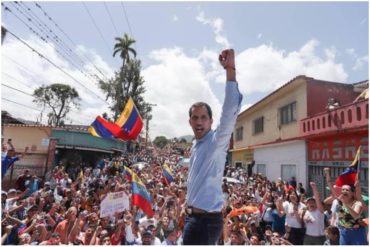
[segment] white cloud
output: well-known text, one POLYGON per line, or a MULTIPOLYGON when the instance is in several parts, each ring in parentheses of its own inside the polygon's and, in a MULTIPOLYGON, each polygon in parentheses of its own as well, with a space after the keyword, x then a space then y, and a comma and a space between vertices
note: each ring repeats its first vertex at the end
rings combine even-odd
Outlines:
MULTIPOLYGON (((26 92, 32 94, 34 90, 42 85, 49 85, 55 83, 62 83, 67 84, 75 88, 79 93, 81 100, 81 110, 74 110, 68 115, 69 119, 73 119, 74 123, 81 124, 90 124, 98 114, 108 110, 107 106, 99 97, 104 100, 104 95, 98 87, 96 82, 90 77, 84 76, 77 68, 73 67, 57 53, 54 46, 41 42, 33 36, 24 41, 66 72, 69 76, 38 55, 23 44, 10 38, 2 45, 2 53, 11 59, 6 58, 2 59, 2 80, 5 81, 13 87, 26 92), (17 61, 15 64, 11 60, 17 61), (22 69, 23 66, 28 69, 22 69)), ((10 112, 13 116, 35 121, 37 116, 41 110, 39 106, 32 102, 33 97, 29 96, 6 87, 2 87, 2 98, 7 98, 10 94, 12 100, 32 108, 40 109, 39 112, 10 102, 2 99, 2 109, 10 112)), ((75 52, 85 52, 90 55, 88 64, 83 65, 86 68, 94 69, 92 63, 96 66, 108 76, 114 73, 105 62, 93 51, 88 51, 86 48, 80 47, 75 52)), ((44 116, 48 115, 44 113, 44 116)))
POLYGON ((152 52, 150 56, 156 63, 148 67, 143 70, 142 74, 145 80, 147 90, 145 94, 146 100, 151 103, 157 104, 153 109, 153 118, 150 128, 152 137, 160 135, 164 135, 168 137, 176 137, 188 134, 193 134, 188 122, 188 111, 190 106, 197 101, 205 101, 211 106, 214 113, 214 126, 217 126, 221 105, 211 90, 205 75, 203 66, 199 58, 187 56, 181 48, 173 48, 171 49, 161 49, 152 52))
POLYGON ((240 113, 244 111, 253 105, 251 104, 245 104, 241 106, 241 108, 240 113))
POLYGON ((257 35, 257 39, 261 39, 262 37, 262 33, 260 33, 257 35))
MULTIPOLYGON (((221 104, 212 90, 214 81, 224 83, 225 79, 224 71, 218 63, 219 50, 204 49, 191 55, 186 54, 182 48, 165 48, 152 51, 150 55, 154 62, 149 66, 142 69, 146 89, 145 100, 150 103, 158 105, 153 107, 153 118, 150 123, 150 138, 160 135, 168 137, 175 137, 193 133, 188 123, 188 109, 194 102, 205 101, 210 104, 214 112, 214 129, 218 124, 221 108, 221 104)), ((335 61, 337 52, 335 47, 323 48, 324 56, 318 56, 319 41, 313 39, 308 41, 297 51, 286 51, 275 47, 271 44, 265 44, 239 51, 236 58, 237 74, 240 89, 244 96, 259 92, 266 93, 271 92, 293 78, 298 75, 305 75, 320 79, 345 82, 348 76, 344 70, 343 65, 335 61)), ((49 84, 57 82, 67 83, 77 88, 83 101, 80 112, 75 111, 69 116, 77 124, 90 124, 97 115, 109 109, 96 96, 42 59, 23 45, 8 38, 2 48, 2 53, 17 61, 31 71, 33 75, 26 73, 6 58, 2 58, 2 81, 29 93, 42 84, 49 84), (18 83, 5 75, 4 72, 13 76, 24 84, 18 83)), ((103 98, 105 97, 100 91, 95 83, 88 79, 62 59, 55 51, 53 47, 38 42, 31 38, 26 41, 45 54, 74 77, 103 98)), ((115 73, 106 62, 92 50, 79 46, 76 50, 87 57, 89 61, 85 66, 95 72, 94 64, 109 78, 115 73)), ((15 116, 35 121, 38 112, 2 100, 2 109, 8 111, 15 116)), ((12 96, 12 100, 32 107, 37 108, 30 97, 2 86, 2 97, 12 96)), ((214 22, 214 30, 222 30, 222 22, 214 22)), ((250 106, 250 103, 244 103, 242 110, 250 106)), ((199 19, 207 23, 205 18, 200 14, 199 19)), ((347 54, 355 54, 355 50, 348 50, 347 54)), ((249 97, 244 97, 245 101, 249 97)))
POLYGON ((196 20, 205 25, 210 25, 215 35, 215 39, 216 43, 220 44, 224 48, 230 48, 231 46, 230 42, 228 41, 227 37, 222 34, 223 32, 223 20, 220 18, 206 18, 204 13, 203 11, 199 11, 198 15, 196 16, 196 20))
POLYGON ((177 22, 179 19, 177 15, 174 15, 172 19, 174 22, 177 22))
POLYGON ((316 49, 319 44, 318 40, 310 40, 297 51, 292 51, 288 53, 284 50, 276 48, 271 45, 261 45, 257 47, 247 49, 238 54, 236 58, 237 75, 239 83, 240 89, 242 93, 247 95, 259 92, 265 93, 270 92, 276 89, 286 82, 299 75, 304 75, 325 80, 341 82, 345 82, 348 76, 343 67, 343 65, 334 61, 335 55, 334 48, 326 49, 326 57, 322 58, 317 54, 316 49))
POLYGON ((357 71, 362 69, 367 62, 368 64, 368 57, 367 55, 361 56, 359 56, 355 50, 356 49, 350 48, 349 47, 346 51, 346 52, 354 61, 354 65, 352 66, 352 70, 357 71))

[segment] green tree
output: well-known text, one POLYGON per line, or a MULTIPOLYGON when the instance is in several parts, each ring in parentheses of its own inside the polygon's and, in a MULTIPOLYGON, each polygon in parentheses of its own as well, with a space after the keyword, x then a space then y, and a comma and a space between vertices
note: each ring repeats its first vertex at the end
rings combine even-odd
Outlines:
POLYGON ((134 57, 136 57, 136 51, 131 47, 136 41, 127 35, 127 33, 126 32, 122 38, 118 37, 114 38, 117 42, 114 47, 113 58, 118 52, 123 61, 122 67, 124 67, 127 62, 130 61, 130 54, 133 54, 134 57))
MULTIPOLYGON (((131 60, 131 55, 130 57, 131 53, 135 59, 136 55, 136 50, 131 47, 136 41, 130 37, 129 37, 126 32, 122 38, 118 37, 114 38, 117 42, 114 47, 113 58, 117 54, 119 54, 122 60, 122 66, 120 72, 121 73, 123 74, 126 67, 125 65, 129 63, 131 60)), ((130 89, 131 83, 131 81, 126 79, 123 75, 121 75, 122 79, 121 84, 122 82, 123 93, 124 95, 128 95, 130 89)))
POLYGON ((64 84, 57 83, 47 86, 43 85, 35 90, 33 94, 34 98, 33 102, 35 102, 44 108, 49 107, 51 108, 51 112, 48 113, 48 124, 52 126, 59 126, 64 125, 64 120, 70 111, 72 106, 79 107, 80 98, 78 92, 73 88, 68 85, 64 84))
POLYGON ((145 92, 144 81, 140 74, 141 66, 140 60, 136 59, 136 51, 131 47, 136 41, 130 37, 125 33, 122 38, 118 37, 114 39, 118 42, 114 46, 113 56, 119 55, 122 60, 122 66, 119 72, 115 72, 115 76, 111 79, 107 81, 100 81, 99 84, 100 87, 106 95, 106 100, 110 99, 113 103, 109 106, 113 113, 113 119, 116 120, 126 104, 130 96, 132 97, 140 113, 143 118, 150 117, 151 108, 148 108, 148 104, 143 100, 143 93, 145 92))
POLYGON ((166 137, 162 136, 158 136, 154 139, 153 143, 155 143, 153 144, 160 148, 162 148, 167 145, 169 141, 166 137))
POLYGON ((122 111, 130 96, 132 97, 142 117, 145 118, 147 110, 146 104, 143 97, 143 93, 145 92, 144 81, 143 77, 140 75, 141 65, 140 61, 135 59, 136 60, 131 60, 125 65, 126 69, 121 73, 116 72, 115 77, 106 82, 102 81, 99 82, 99 86, 103 91, 106 95, 106 100, 110 99, 111 103, 110 108, 113 113, 113 119, 116 120, 119 115, 122 111), (121 83, 124 80, 130 81, 130 87, 126 93, 124 93, 121 83))

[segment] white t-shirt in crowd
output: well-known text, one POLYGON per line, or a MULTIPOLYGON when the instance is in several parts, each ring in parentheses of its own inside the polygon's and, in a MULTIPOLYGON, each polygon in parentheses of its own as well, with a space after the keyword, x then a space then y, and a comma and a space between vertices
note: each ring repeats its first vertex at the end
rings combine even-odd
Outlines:
MULTIPOLYGON (((283 205, 284 211, 286 215, 286 221, 285 225, 295 228, 302 228, 302 226, 300 222, 298 221, 296 216, 294 213, 294 204, 290 202, 286 201, 282 203, 284 204, 283 205)), ((304 204, 300 202, 298 205, 298 212, 304 208, 305 206, 304 204)))
POLYGON ((324 230, 325 228, 325 224, 324 222, 325 218, 324 213, 320 212, 320 211, 321 210, 317 209, 311 212, 307 210, 303 218, 306 228, 306 235, 317 237, 318 236, 324 236, 325 234, 324 230))

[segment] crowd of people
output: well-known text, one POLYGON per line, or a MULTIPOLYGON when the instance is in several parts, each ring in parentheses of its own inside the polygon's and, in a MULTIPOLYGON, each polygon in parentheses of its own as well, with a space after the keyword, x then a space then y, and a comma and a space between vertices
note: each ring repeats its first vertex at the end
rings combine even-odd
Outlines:
MULTIPOLYGON (((17 178, 14 188, 1 192, 2 207, 2 245, 57 245, 61 244, 82 245, 181 245, 186 216, 186 199, 188 166, 176 166, 179 156, 171 155, 171 151, 153 153, 146 150, 134 155, 130 154, 104 160, 91 167, 83 167, 72 177, 66 171, 63 165, 57 166, 43 179, 37 177, 29 169, 17 178), (101 202, 109 192, 123 191, 130 197, 132 192, 131 183, 125 176, 125 166, 130 167, 141 179, 152 198, 153 217, 148 217, 140 207, 131 204, 130 209, 118 212, 110 216, 100 218, 100 208, 101 202), (174 181, 168 183, 163 177, 163 163, 168 163, 173 170, 174 181), (141 169, 133 165, 134 161, 144 161, 149 164, 141 169)), ((357 182, 354 187, 342 185, 341 192, 335 191, 330 182, 330 169, 324 169, 333 192, 328 198, 322 198, 315 183, 311 182, 307 191, 294 178, 288 181, 270 181, 260 174, 250 174, 242 168, 229 168, 224 175, 237 179, 241 183, 231 183, 224 179, 222 186, 224 205, 222 210, 224 221, 223 234, 216 244, 221 245, 364 245, 368 243, 368 235, 366 219, 368 208, 361 198, 361 188, 357 182)))

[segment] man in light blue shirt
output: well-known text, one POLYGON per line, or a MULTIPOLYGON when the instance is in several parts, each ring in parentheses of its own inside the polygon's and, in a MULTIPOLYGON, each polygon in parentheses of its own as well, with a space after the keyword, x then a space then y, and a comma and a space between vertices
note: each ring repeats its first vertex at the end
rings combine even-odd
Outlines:
POLYGON ((221 52, 219 59, 221 64, 226 71, 227 83, 226 81, 225 97, 219 126, 214 131, 211 128, 213 122, 211 109, 208 104, 201 102, 196 103, 191 106, 189 112, 189 122, 193 130, 195 136, 195 140, 192 147, 190 161, 190 169, 187 182, 187 206, 186 210, 187 216, 184 229, 183 238, 184 245, 215 245, 220 236, 223 228, 223 217, 221 212, 223 205, 222 180, 228 147, 230 139, 240 108, 242 97, 238 89, 235 72, 235 59, 234 50, 229 49, 221 52))

